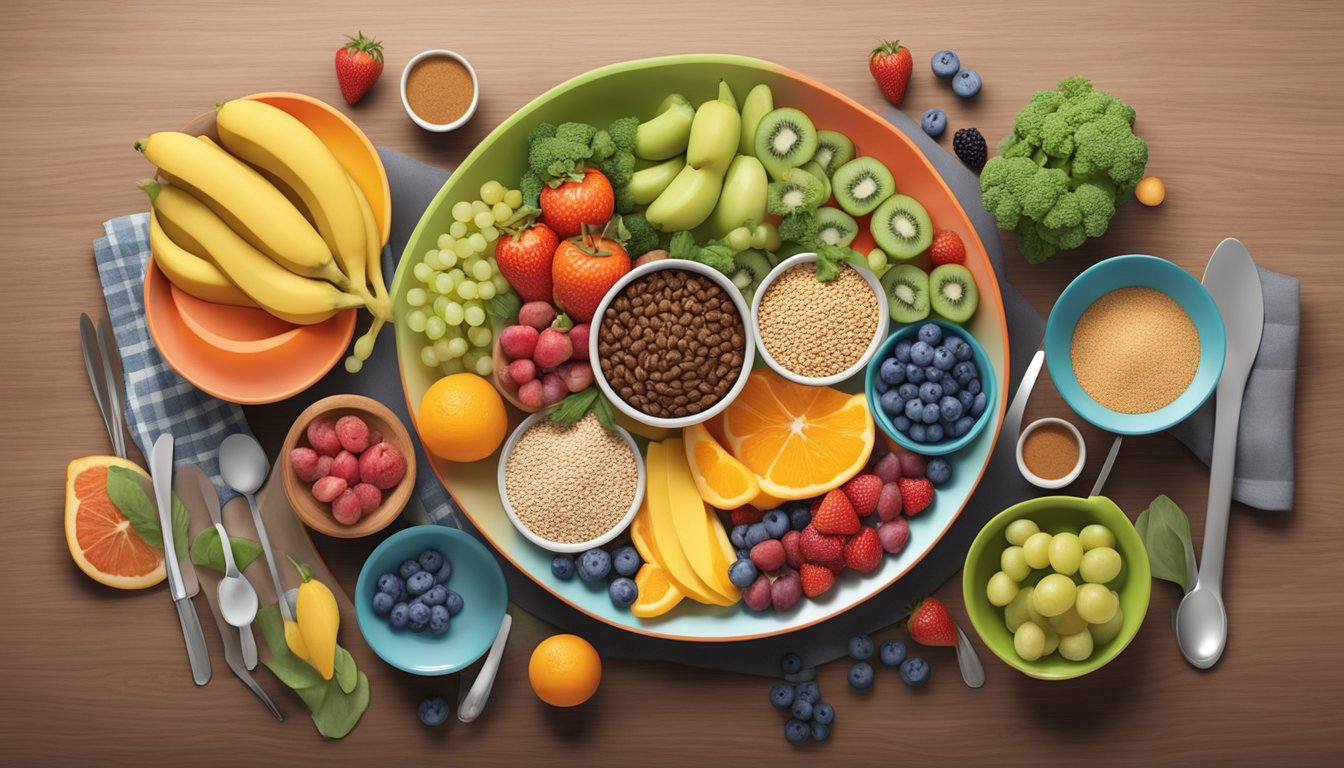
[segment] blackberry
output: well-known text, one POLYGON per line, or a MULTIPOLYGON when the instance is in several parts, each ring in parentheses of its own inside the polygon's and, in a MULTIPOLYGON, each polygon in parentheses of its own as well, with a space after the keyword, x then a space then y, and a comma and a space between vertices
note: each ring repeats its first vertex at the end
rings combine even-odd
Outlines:
POLYGON ((987 157, 987 145, 985 140, 978 130, 974 128, 965 128, 957 131, 953 140, 953 146, 955 153, 962 162, 974 170, 978 170, 985 164, 987 157))

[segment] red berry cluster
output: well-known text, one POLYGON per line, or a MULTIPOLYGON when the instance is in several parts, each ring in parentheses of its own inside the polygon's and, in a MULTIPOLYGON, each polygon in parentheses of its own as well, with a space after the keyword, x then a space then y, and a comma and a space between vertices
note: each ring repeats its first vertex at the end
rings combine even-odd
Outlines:
POLYGON ((383 436, 357 415, 345 415, 336 420, 318 418, 306 428, 307 445, 294 448, 289 455, 291 467, 301 481, 312 484, 312 494, 317 501, 332 504, 333 518, 345 525, 352 525, 376 509, 382 502, 383 492, 395 488, 405 476, 407 468, 405 457, 396 447, 383 441, 383 436))
POLYGON ((550 302, 537 301, 524 303, 519 313, 519 323, 505 328, 499 336, 500 349, 505 359, 495 369, 495 380, 509 392, 514 394, 525 407, 535 410, 557 403, 570 393, 582 391, 593 383, 594 376, 588 353, 589 324, 583 323, 569 327, 568 322, 557 323, 555 311, 550 302))

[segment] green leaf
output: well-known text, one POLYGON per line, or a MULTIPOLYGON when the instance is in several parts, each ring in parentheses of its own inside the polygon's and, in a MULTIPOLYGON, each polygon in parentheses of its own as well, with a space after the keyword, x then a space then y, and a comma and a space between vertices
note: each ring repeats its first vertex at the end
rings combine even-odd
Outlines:
POLYGON ((285 642, 283 624, 277 605, 273 603, 259 609, 256 621, 261 629, 271 655, 262 662, 284 684, 296 693, 310 710, 314 724, 320 734, 327 738, 338 739, 348 734, 358 722, 369 704, 369 687, 367 677, 357 670, 354 659, 347 650, 338 645, 336 649, 335 672, 331 680, 326 680, 309 664, 293 655, 285 642))
POLYGON ((355 686, 349 694, 344 694, 334 680, 329 682, 327 693, 320 705, 313 709, 312 719, 319 733, 329 739, 340 739, 347 735, 358 722, 368 705, 370 697, 368 678, 360 671, 355 686))
MULTIPOLYGON (((191 562, 197 566, 207 567, 221 573, 225 572, 225 563, 218 530, 211 526, 204 529, 191 544, 190 551, 191 562)), ((256 541, 245 538, 230 536, 229 539, 234 560, 239 570, 243 572, 261 553, 260 544, 256 541)))
POLYGON ((675 258, 695 260, 698 249, 690 232, 686 231, 681 231, 672 235, 668 248, 668 253, 671 258, 675 258))
POLYGON ((189 520, 189 514, 179 497, 174 493, 171 497, 171 521, 173 532, 175 550, 179 561, 187 557, 189 534, 188 528, 189 520))
POLYGON ((307 662, 294 655, 289 649, 284 639, 283 621, 276 604, 269 604, 259 609, 256 621, 266 640, 271 656, 263 662, 281 682, 303 696, 303 691, 326 683, 319 672, 307 662))
POLYGON ((334 678, 344 693, 349 694, 353 692, 357 683, 358 670, 352 655, 345 649, 337 645, 334 667, 334 678))
POLYGON ((613 429, 615 425, 615 419, 611 404, 600 392, 595 399, 593 411, 599 423, 605 429, 609 431, 613 429))
MULTIPOLYGON (((149 545, 159 549, 163 549, 163 540, 156 507, 145 489, 145 481, 141 476, 123 467, 109 466, 106 486, 110 498, 119 511, 127 518, 136 534, 149 545)), ((174 493, 172 500, 171 516, 176 554, 180 560, 188 555, 188 512, 174 493)))
POLYGON ((1189 574, 1194 571, 1194 555, 1188 518, 1178 505, 1165 495, 1159 495, 1137 519, 1136 528, 1147 550, 1153 577, 1180 585, 1184 591, 1190 590, 1189 574))
POLYGON ((592 408, 599 393, 596 386, 590 386, 578 392, 567 395, 557 406, 550 416, 550 420, 564 428, 568 428, 583 418, 592 408))
POLYGON ((517 316, 522 304, 521 299, 515 291, 510 290, 497 294, 485 302, 486 312, 493 317, 508 320, 517 316))

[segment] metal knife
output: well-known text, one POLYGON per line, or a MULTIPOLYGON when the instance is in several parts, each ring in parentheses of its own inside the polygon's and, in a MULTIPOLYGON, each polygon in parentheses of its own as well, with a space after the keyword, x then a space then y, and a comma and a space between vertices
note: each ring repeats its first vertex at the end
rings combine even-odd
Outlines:
POLYGON ((211 676, 210 661, 202 629, 193 605, 184 585, 176 553, 173 531, 171 510, 172 506, 173 440, 171 433, 164 433, 157 438, 151 450, 150 469, 158 508, 170 594, 178 614, 184 637, 194 681, 198 686, 207 684, 211 676))

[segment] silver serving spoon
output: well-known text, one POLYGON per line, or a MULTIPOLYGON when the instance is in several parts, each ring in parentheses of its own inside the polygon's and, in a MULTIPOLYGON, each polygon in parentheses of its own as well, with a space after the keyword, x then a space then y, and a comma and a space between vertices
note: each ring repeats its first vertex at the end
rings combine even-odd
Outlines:
MULTIPOLYGON (((222 478, 227 485, 245 497, 248 502, 277 597, 285 593, 263 520, 253 495, 262 487, 269 473, 269 461, 261 445, 249 435, 238 433, 225 438, 219 447, 218 458, 222 478)), ((294 621, 294 613, 287 600, 278 600, 282 616, 286 620, 294 621)))
POLYGON ((222 514, 215 486, 205 474, 199 473, 200 491, 209 515, 218 534, 225 565, 225 574, 217 586, 219 613, 226 623, 239 629, 244 665, 247 669, 254 669, 257 662, 257 652, 250 625, 255 619, 259 605, 257 593, 251 584, 240 572, 234 559, 230 540, 222 521, 222 514))

